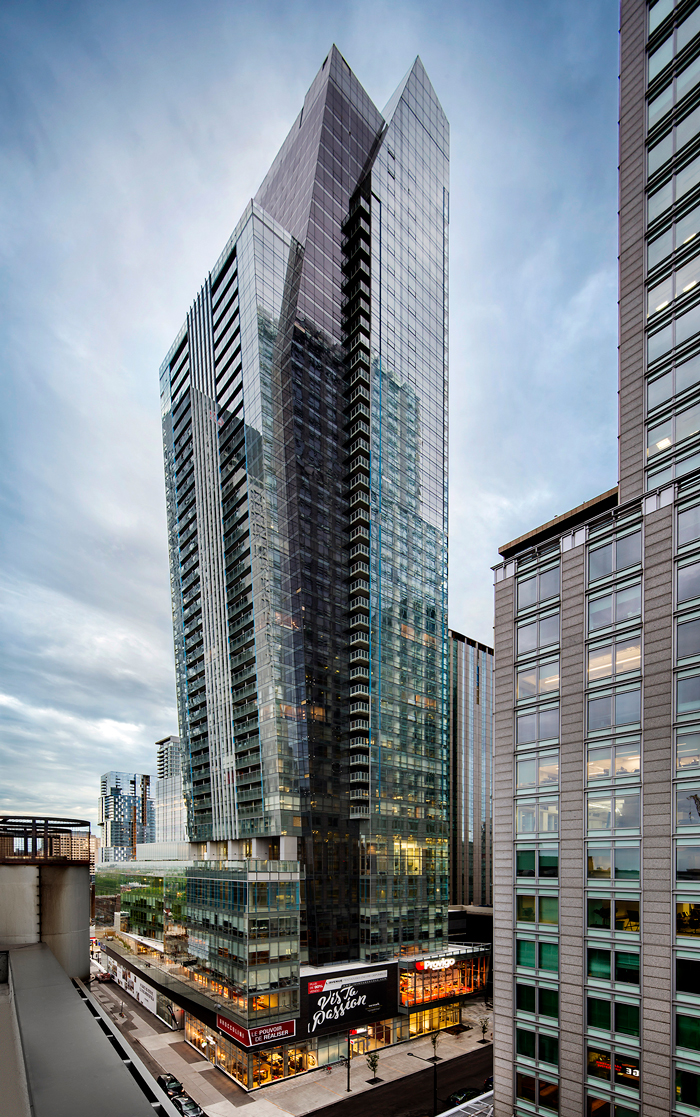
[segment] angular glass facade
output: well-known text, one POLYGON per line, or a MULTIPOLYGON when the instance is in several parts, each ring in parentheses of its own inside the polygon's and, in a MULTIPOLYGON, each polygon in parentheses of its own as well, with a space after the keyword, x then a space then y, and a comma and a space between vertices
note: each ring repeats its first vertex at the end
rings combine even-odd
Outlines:
POLYGON ((448 894, 447 585, 447 334, 448 124, 419 59, 380 114, 335 47, 323 64, 271 169, 206 280, 160 371, 179 715, 189 840, 217 844, 212 857, 299 857, 305 866, 301 935, 301 953, 315 964, 352 959, 375 961, 445 945, 448 894))

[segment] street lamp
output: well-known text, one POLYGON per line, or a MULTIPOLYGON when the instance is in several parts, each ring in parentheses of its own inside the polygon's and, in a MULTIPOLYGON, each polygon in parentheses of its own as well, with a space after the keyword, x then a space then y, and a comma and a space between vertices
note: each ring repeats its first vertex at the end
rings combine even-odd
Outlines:
POLYGON ((437 1078, 437 1055, 429 1059, 425 1059, 412 1052, 407 1052, 407 1055, 428 1063, 432 1063, 433 1067, 433 1117, 437 1117, 438 1113, 437 1078))

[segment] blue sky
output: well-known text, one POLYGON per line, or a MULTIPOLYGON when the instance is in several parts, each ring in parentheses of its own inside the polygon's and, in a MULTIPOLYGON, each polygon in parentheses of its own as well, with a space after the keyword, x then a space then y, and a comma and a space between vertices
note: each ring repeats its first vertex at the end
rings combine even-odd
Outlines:
POLYGON ((616 484, 617 179, 618 11, 612 0, 497 0, 436 4, 360 0, 305 3, 155 0, 86 3, 5 1, 0 9, 0 462, 0 808, 95 817, 99 775, 110 768, 153 771, 155 739, 176 731, 157 369, 198 288, 275 155, 329 46, 335 41, 377 105, 383 106, 416 55, 420 54, 451 123, 451 626, 486 643, 492 642, 492 566, 499 544, 616 484))

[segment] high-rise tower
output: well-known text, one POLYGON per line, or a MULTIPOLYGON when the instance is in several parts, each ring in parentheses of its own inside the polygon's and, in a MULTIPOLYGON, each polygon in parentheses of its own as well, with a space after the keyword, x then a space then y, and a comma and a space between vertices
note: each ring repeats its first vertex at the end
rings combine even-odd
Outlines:
POLYGON ((700 500, 700 7, 691 0, 621 0, 619 262, 619 486, 502 547, 496 572, 494 826, 494 972, 496 1117, 536 1112, 605 1117, 652 1117, 700 1113, 700 500))
POLYGON ((238 856, 250 842, 255 855, 300 856, 306 872, 305 912, 309 961, 376 960, 442 947, 446 940, 448 891, 447 754, 447 415, 448 123, 419 58, 380 114, 336 48, 330 50, 271 169, 206 280, 160 370, 179 710, 190 840, 209 843, 209 855, 238 856))

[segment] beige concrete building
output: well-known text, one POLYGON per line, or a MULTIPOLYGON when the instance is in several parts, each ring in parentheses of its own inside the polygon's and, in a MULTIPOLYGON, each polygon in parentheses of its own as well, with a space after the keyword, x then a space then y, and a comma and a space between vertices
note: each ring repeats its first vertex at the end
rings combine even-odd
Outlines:
POLYGON ((619 486, 501 548, 502 563, 496 568, 494 824, 495 1117, 538 1113, 598 1117, 658 1117, 700 1113, 700 285, 700 7, 690 2, 621 0, 619 486))

